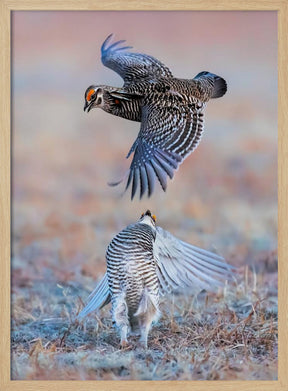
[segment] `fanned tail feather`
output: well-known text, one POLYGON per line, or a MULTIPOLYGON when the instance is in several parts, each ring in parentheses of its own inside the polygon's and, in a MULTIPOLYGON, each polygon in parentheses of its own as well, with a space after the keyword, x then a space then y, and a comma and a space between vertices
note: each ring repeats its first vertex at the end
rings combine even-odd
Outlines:
POLYGON ((203 71, 196 75, 195 79, 204 78, 208 79, 212 84, 214 88, 212 93, 211 98, 219 98, 223 96, 227 91, 227 84, 225 80, 221 77, 212 73, 205 71, 203 71))

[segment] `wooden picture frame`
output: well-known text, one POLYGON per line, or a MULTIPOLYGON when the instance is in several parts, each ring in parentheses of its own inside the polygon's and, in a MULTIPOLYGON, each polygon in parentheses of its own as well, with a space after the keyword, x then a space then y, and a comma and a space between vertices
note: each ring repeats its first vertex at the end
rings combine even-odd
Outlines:
POLYGON ((288 221, 287 204, 288 188, 287 184, 288 136, 288 43, 288 0, 260 0, 244 1, 224 0, 220 1, 208 0, 165 1, 161 0, 155 1, 127 1, 121 0, 104 2, 96 0, 79 1, 65 0, 1 0, 1 94, 1 104, 0 127, 1 131, 0 146, 0 174, 1 204, 0 257, 1 261, 0 284, 1 306, 0 328, 1 332, 0 371, 0 390, 63 390, 118 390, 125 389, 178 390, 228 390, 232 389, 247 390, 288 390, 288 378, 287 374, 288 362, 288 348, 287 309, 288 285, 287 281, 288 271, 287 253, 288 221), (279 293, 279 358, 278 381, 173 381, 107 381, 103 382, 87 381, 12 381, 10 375, 10 250, 11 211, 10 176, 11 163, 10 112, 10 65, 11 11, 19 10, 81 10, 85 11, 96 10, 126 11, 131 10, 199 10, 222 11, 227 10, 264 11, 278 11, 278 73, 279 89, 278 96, 279 100, 278 129, 278 215, 279 293))

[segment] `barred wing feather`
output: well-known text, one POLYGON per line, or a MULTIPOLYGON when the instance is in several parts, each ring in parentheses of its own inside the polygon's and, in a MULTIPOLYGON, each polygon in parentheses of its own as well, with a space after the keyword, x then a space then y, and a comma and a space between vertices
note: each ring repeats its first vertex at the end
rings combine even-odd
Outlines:
POLYGON ((212 291, 223 284, 233 276, 233 267, 225 263, 223 258, 218 255, 189 244, 178 239, 171 234, 160 227, 156 227, 156 237, 154 245, 154 257, 157 267, 157 272, 162 294, 180 289, 199 290, 204 289, 208 291, 212 291))
POLYGON ((99 309, 103 307, 111 301, 107 276, 106 272, 99 283, 89 296, 88 298, 88 302, 87 304, 78 315, 77 318, 79 320, 83 319, 85 317, 93 311, 99 309))
POLYGON ((153 79, 156 77, 164 77, 171 78, 172 74, 168 67, 167 67, 154 57, 144 54, 130 52, 126 50, 133 48, 130 46, 121 46, 126 40, 121 40, 109 45, 113 34, 110 34, 103 43, 101 48, 102 62, 105 66, 113 70, 121 76, 124 81, 124 85, 126 86, 133 83, 149 79, 153 79))
MULTIPOLYGON (((149 106, 143 108, 141 127, 139 134, 127 156, 127 158, 134 153, 130 167, 126 187, 126 191, 132 183, 131 199, 133 199, 139 186, 140 188, 140 200, 146 191, 149 197, 153 193, 155 180, 156 177, 160 183, 163 190, 165 191, 167 187, 167 175, 171 180, 182 161, 199 145, 204 127, 203 122, 203 113, 194 106, 190 108, 182 107, 176 109, 172 111, 169 107, 149 106)), ((114 184, 115 185, 120 183, 121 181, 114 184)))

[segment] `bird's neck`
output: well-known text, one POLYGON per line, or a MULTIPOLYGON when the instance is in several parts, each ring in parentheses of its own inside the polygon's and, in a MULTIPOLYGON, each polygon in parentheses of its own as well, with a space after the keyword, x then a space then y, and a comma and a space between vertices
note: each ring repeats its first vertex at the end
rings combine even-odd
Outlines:
POLYGON ((105 112, 130 120, 140 122, 141 120, 141 106, 140 99, 124 92, 120 89, 114 88, 112 89, 114 90, 106 91, 105 99, 106 103, 102 108, 105 112))

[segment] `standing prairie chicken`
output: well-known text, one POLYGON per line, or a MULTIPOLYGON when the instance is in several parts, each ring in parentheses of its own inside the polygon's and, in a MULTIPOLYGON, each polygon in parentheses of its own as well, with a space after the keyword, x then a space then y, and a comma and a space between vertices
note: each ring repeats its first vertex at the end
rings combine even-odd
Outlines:
POLYGON ((155 216, 148 210, 137 222, 128 226, 115 236, 109 245, 106 253, 107 271, 93 292, 89 296, 88 303, 78 315, 78 320, 82 319, 91 312, 104 306, 112 301, 112 314, 114 322, 120 333, 122 347, 127 344, 127 335, 131 329, 139 328, 141 336, 140 341, 146 348, 148 333, 152 322, 160 316, 159 305, 160 296, 179 289, 194 290, 206 289, 210 291, 221 285, 232 276, 232 267, 224 262, 223 258, 215 254, 181 241, 165 230, 157 226, 155 216))
POLYGON ((130 168, 126 176, 121 180, 111 185, 116 185, 122 182, 124 178, 128 176, 126 190, 132 182, 131 200, 140 184, 140 199, 147 190, 149 198, 154 188, 155 176, 159 181, 164 192, 167 186, 167 175, 171 179, 181 163, 198 145, 203 131, 203 110, 209 99, 221 97, 226 93, 227 87, 225 80, 218 76, 209 72, 201 72, 192 79, 179 79, 174 77, 169 69, 154 57, 144 54, 134 53, 127 50, 132 47, 122 46, 123 40, 109 44, 112 34, 107 37, 101 48, 102 60, 104 65, 118 73, 124 79, 124 84, 121 88, 102 85, 88 87, 85 93, 85 102, 84 111, 99 107, 108 113, 141 123, 139 134, 128 154, 127 158, 134 153, 130 168))

